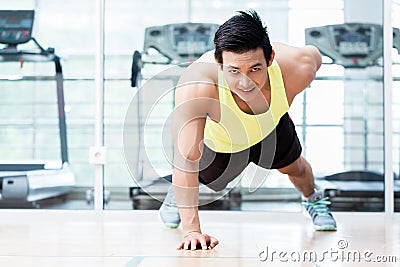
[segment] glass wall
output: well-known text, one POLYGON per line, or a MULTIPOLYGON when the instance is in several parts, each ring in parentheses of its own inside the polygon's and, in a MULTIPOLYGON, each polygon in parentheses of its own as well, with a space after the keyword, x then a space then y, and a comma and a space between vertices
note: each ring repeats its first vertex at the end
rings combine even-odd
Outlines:
MULTIPOLYGON (((144 95, 139 95, 141 86, 131 86, 133 52, 144 53, 145 31, 147 27, 190 22, 221 24, 238 10, 255 9, 268 26, 271 40, 299 46, 307 43, 305 32, 307 28, 351 23, 378 25, 376 38, 381 42, 382 12, 382 0, 371 1, 372 7, 366 7, 362 0, 350 0, 320 1, 314 0, 234 1, 199 1, 195 0, 151 1, 105 0, 105 65, 104 138, 107 151, 107 162, 104 168, 105 209, 157 209, 166 191, 150 184, 161 177, 170 180, 171 166, 165 156, 171 148, 171 142, 162 148, 159 141, 163 138, 163 124, 173 108, 173 89, 177 75, 156 82, 157 91, 143 91, 144 95), (141 131, 145 118, 140 108, 146 109, 146 99, 157 94, 162 95, 152 113, 154 121, 146 126, 145 137, 141 131), (145 151, 152 159, 150 172, 142 157, 145 151), (147 195, 152 187, 156 193, 147 195), (129 115, 138 116, 131 122, 129 115), (131 146, 124 144, 127 137, 131 146), (133 161, 136 168, 129 168, 133 161)), ((327 54, 323 58, 323 64, 314 82, 301 94, 296 97, 290 112, 303 147, 303 154, 312 165, 316 178, 316 185, 333 199, 333 210, 370 211, 383 211, 384 140, 382 52, 366 67, 348 67, 335 63, 327 54)), ((69 169, 73 172, 74 182, 66 194, 27 202, 17 198, 6 202, 7 192, 17 180, 2 179, 0 206, 73 209, 93 209, 94 166, 89 163, 89 147, 94 145, 95 92, 95 67, 96 1, 80 1, 38 0, 10 1, 0 0, 0 9, 7 10, 35 9, 33 35, 44 48, 53 47, 61 59, 63 74, 69 169)), ((58 117, 56 84, 53 62, 23 62, 0 62, 1 76, 0 85, 0 162, 59 162, 61 156, 60 129, 58 117)), ((253 210, 273 210, 300 211, 300 195, 287 178, 276 171, 264 171, 252 165, 242 174, 240 185, 219 204, 209 208, 253 210), (253 192, 249 186, 253 174, 267 177, 260 188, 253 192)), ((393 164, 395 176, 398 177, 400 165, 400 136, 398 111, 398 71, 396 63, 393 67, 394 80, 393 89, 393 164)), ((175 64, 153 64, 148 62, 142 66, 141 81, 143 85, 157 74, 166 74, 175 64)), ((393 26, 399 28, 400 2, 393 0, 393 26)), ((143 55, 142 61, 161 57, 152 50, 149 55, 143 55)), ((393 61, 399 62, 397 50, 393 49, 393 61)), ((29 44, 20 47, 30 49, 35 45, 29 44)))
MULTIPOLYGON (((377 53, 373 58, 365 53, 358 45, 366 41, 358 40, 351 40, 351 37, 361 37, 360 31, 370 28, 381 47, 383 38, 382 25, 382 1, 371 1, 372 8, 363 8, 361 1, 342 1, 342 16, 336 16, 336 20, 332 20, 320 23, 314 16, 308 16, 313 25, 306 26, 319 27, 323 25, 337 25, 326 28, 314 28, 318 32, 322 32, 322 36, 329 34, 323 31, 329 28, 331 40, 336 46, 337 50, 324 47, 328 43, 319 37, 313 39, 311 30, 308 37, 311 44, 317 45, 324 56, 324 63, 317 75, 316 79, 303 94, 302 104, 302 113, 298 112, 301 117, 296 118, 300 123, 302 138, 305 149, 305 155, 311 163, 316 177, 316 186, 324 191, 326 196, 330 196, 332 203, 331 210, 374 211, 384 211, 384 107, 383 100, 384 96, 383 85, 383 50, 369 47, 369 53, 377 53), (364 63, 358 60, 358 55, 364 54, 370 61, 364 63)), ((300 16, 307 17, 306 12, 302 12, 300 16)), ((295 15, 289 17, 296 19, 295 15)))
MULTIPOLYGON (((46 0, 34 1, 2 1, 0 3, 0 10, 35 10, 32 35, 43 48, 43 53, 33 41, 17 46, 18 51, 23 51, 23 56, 10 60, 13 49, 2 44, 0 67, 1 71, 0 92, 0 130, 1 191, 0 207, 8 208, 93 209, 91 194, 94 182, 94 168, 88 162, 88 147, 93 145, 94 127, 94 97, 95 93, 94 82, 94 50, 95 44, 94 1, 50 1, 46 0), (58 75, 56 75, 56 63, 49 47, 54 48, 55 54, 59 56, 61 68, 57 67, 58 75), (60 92, 63 88, 64 106, 60 106, 60 92), (63 128, 60 118, 66 118, 66 129, 63 128), (60 136, 66 130, 66 137, 62 142, 60 136), (28 55, 33 52, 39 56, 28 55)), ((13 21, 8 22, 11 26, 13 21)))
MULTIPOLYGON (((298 133, 303 146, 303 154, 312 164, 317 181, 316 185, 337 201, 336 210, 383 211, 383 180, 384 170, 383 127, 383 90, 382 49, 376 60, 367 66, 345 67, 339 64, 333 64, 332 59, 325 56, 323 65, 316 79, 307 90, 295 99, 290 114, 296 124, 298 133), (347 195, 338 195, 344 188, 351 188, 347 195), (357 198, 351 197, 353 193, 359 194, 357 198)), ((215 1, 189 1, 187 6, 174 6, 174 2, 169 3, 168 7, 153 10, 152 14, 164 13, 169 7, 177 11, 180 16, 175 16, 172 20, 161 15, 143 27, 156 26, 186 21, 221 24, 237 10, 255 8, 269 26, 272 41, 288 42, 293 45, 305 45, 305 28, 329 25, 351 23, 355 22, 362 24, 374 23, 380 31, 376 36, 382 43, 382 1, 374 1, 374 9, 366 8, 365 12, 359 12, 362 7, 358 1, 331 1, 327 3, 319 1, 294 1, 271 1, 267 2, 253 1, 244 5, 234 1, 227 2, 215 1), (210 7, 218 11, 210 14, 210 7)), ((299 210, 299 200, 300 196, 286 177, 274 171, 270 172, 261 170, 251 165, 242 177, 240 191, 242 202, 239 209, 281 210, 279 203, 285 202, 285 210, 299 210), (267 177, 261 188, 252 193, 248 187, 254 174, 267 177)), ((135 208, 146 208, 144 199, 147 193, 158 200, 147 208, 156 208, 160 203, 159 190, 165 193, 166 189, 159 189, 156 185, 148 186, 155 178, 153 173, 147 171, 148 166, 140 162, 146 157, 141 154, 138 159, 140 167, 134 168, 137 175, 133 181, 128 179, 117 184, 117 178, 106 175, 106 189, 111 192, 112 199, 120 186, 123 193, 126 182, 133 186, 129 192, 135 208), (135 180, 146 180, 144 193, 136 189, 135 180), (137 206, 137 201, 144 204, 137 206)), ((168 176, 172 168, 162 160, 165 156, 163 149, 157 141, 162 139, 161 132, 163 121, 163 114, 158 114, 159 124, 152 124, 152 128, 147 127, 143 138, 154 140, 145 144, 145 150, 159 160, 155 160, 151 166, 159 176, 168 176)), ((147 63, 143 68, 143 81, 148 82, 148 78, 164 69, 147 63)), ((162 105, 170 106, 160 110, 165 113, 171 112, 173 107, 172 98, 165 97, 162 105)), ((112 5, 116 7, 115 13, 124 14, 123 6, 119 6, 114 0, 106 9, 112 5)), ((107 13, 106 20, 107 25, 116 22, 112 18, 112 13, 107 13)), ((131 53, 135 50, 141 51, 141 42, 136 47, 132 46, 131 53)), ((171 88, 171 84, 159 85, 167 90, 171 88)), ((144 5, 136 7, 140 12, 144 5)), ((114 208, 111 200, 108 208, 114 208)), ((136 38, 142 38, 144 32, 142 28, 141 36, 136 38)), ((106 36, 112 35, 107 31, 106 36)))

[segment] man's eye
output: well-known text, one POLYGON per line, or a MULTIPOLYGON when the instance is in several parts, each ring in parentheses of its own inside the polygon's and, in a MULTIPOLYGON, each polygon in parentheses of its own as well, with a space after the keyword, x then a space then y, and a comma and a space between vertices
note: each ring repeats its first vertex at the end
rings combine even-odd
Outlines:
POLYGON ((239 73, 239 71, 235 69, 233 69, 229 71, 230 73, 235 74, 239 73))
POLYGON ((259 71, 262 69, 258 67, 254 67, 256 68, 252 68, 253 73, 254 72, 259 71))

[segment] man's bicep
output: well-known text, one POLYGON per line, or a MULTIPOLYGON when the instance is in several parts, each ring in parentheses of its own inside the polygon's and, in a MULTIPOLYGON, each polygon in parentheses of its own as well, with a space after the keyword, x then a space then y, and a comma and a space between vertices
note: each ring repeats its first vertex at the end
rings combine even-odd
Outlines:
POLYGON ((204 83, 198 84, 189 83, 187 84, 180 84, 177 88, 175 96, 175 101, 173 125, 174 149, 175 161, 179 163, 184 164, 188 162, 195 163, 199 160, 202 150, 204 131, 207 115, 209 112, 211 104, 216 101, 209 95, 213 89, 213 85, 204 83))
POLYGON ((190 86, 182 86, 181 88, 177 89, 175 97, 175 104, 173 116, 173 132, 175 140, 176 141, 180 140, 177 138, 181 135, 196 136, 202 135, 204 130, 205 120, 207 116, 208 111, 207 106, 211 99, 204 97, 200 96, 197 92, 197 88, 190 86))
POLYGON ((198 172, 198 161, 200 160, 203 148, 204 129, 206 118, 198 118, 186 122, 180 125, 182 127, 174 129, 174 167, 179 169, 183 171, 194 172, 198 172))

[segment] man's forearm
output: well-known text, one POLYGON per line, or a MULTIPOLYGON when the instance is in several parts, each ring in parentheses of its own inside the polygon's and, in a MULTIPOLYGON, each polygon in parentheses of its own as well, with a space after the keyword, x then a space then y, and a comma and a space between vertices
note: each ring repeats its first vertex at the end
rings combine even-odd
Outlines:
POLYGON ((183 208, 179 208, 179 213, 181 218, 183 231, 184 236, 186 236, 191 233, 194 232, 201 232, 200 222, 198 214, 198 209, 197 207, 187 208, 181 207, 183 208))
POLYGON ((201 232, 200 223, 198 212, 198 202, 199 192, 198 185, 199 187, 198 178, 198 174, 195 172, 187 172, 179 170, 174 170, 173 176, 173 180, 175 196, 176 201, 179 212, 181 218, 183 231, 185 236, 191 232, 201 232))

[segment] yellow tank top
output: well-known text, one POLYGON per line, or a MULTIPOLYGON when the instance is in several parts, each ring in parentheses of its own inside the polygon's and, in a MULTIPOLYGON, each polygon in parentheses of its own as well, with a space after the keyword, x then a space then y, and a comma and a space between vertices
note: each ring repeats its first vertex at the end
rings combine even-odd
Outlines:
POLYGON ((218 88, 221 117, 218 123, 207 117, 204 133, 204 144, 215 152, 229 153, 233 153, 242 151, 256 144, 268 136, 276 127, 281 117, 289 110, 289 106, 286 95, 280 67, 274 60, 272 65, 268 67, 268 72, 271 90, 271 101, 269 109, 263 113, 254 115, 246 113, 239 108, 235 101, 224 77, 222 71, 219 71, 218 80, 218 88))

